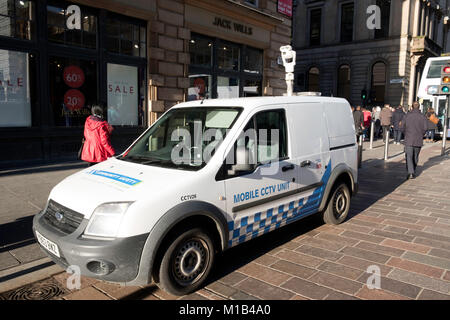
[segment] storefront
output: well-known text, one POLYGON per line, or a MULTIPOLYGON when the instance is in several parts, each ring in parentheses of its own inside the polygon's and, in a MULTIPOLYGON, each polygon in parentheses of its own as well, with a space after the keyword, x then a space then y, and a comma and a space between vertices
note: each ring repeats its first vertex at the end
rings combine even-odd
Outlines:
POLYGON ((8 168, 23 164, 70 160, 75 160, 83 134, 83 125, 92 105, 103 105, 108 120, 115 128, 112 138, 113 145, 119 153, 165 111, 177 103, 195 99, 225 98, 268 95, 280 95, 285 92, 284 71, 279 58, 279 47, 290 43, 291 27, 291 13, 280 7, 277 0, 252 1, 206 0, 162 1, 148 0, 73 0, 69 2, 58 0, 0 0, 0 150, 0 168, 8 168))
POLYGON ((146 86, 146 45, 147 22, 121 15, 102 9, 79 5, 73 10, 72 3, 60 1, 30 1, 0 0, 0 106, 0 145, 2 152, 0 162, 6 167, 28 161, 73 159, 80 145, 84 123, 92 105, 103 105, 109 121, 116 129, 112 143, 119 148, 133 139, 146 124, 145 114, 146 86))

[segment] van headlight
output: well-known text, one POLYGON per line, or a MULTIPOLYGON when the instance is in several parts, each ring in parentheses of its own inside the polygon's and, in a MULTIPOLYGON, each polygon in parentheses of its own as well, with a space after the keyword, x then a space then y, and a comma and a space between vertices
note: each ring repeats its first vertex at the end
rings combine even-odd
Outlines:
POLYGON ((91 217, 84 233, 87 236, 102 237, 113 238, 117 236, 122 219, 128 208, 133 202, 119 202, 117 203, 105 203, 97 207, 91 217))

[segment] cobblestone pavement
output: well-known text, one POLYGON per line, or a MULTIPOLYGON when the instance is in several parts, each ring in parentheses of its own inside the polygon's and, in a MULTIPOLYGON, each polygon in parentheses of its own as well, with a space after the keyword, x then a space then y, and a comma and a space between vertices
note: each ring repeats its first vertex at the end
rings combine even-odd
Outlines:
POLYGON ((440 157, 440 146, 434 145, 422 150, 418 177, 414 180, 405 181, 406 173, 403 155, 386 162, 366 158, 360 173, 360 189, 358 195, 353 199, 349 220, 338 226, 323 225, 318 216, 308 218, 232 249, 219 256, 210 281, 205 287, 186 297, 173 297, 152 285, 145 287, 124 287, 83 277, 81 290, 69 290, 65 287, 68 274, 63 272, 50 278, 64 290, 56 299, 146 299, 150 300, 165 299, 279 299, 283 300, 322 299, 450 299, 450 200, 448 196, 450 179, 450 157, 440 157), (372 275, 366 271, 371 266, 377 266, 381 272, 380 289, 369 289, 365 282, 372 275))

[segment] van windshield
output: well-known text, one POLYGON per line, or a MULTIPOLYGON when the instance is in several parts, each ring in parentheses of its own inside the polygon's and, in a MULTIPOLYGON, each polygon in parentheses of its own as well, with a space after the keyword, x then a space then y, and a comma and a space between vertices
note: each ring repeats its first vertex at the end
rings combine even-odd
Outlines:
POLYGON ((174 108, 170 110, 159 119, 120 159, 126 161, 134 162, 142 164, 176 168, 176 169, 197 170, 205 166, 220 145, 227 133, 232 127, 237 119, 243 108, 233 107, 193 107, 191 108, 174 108))

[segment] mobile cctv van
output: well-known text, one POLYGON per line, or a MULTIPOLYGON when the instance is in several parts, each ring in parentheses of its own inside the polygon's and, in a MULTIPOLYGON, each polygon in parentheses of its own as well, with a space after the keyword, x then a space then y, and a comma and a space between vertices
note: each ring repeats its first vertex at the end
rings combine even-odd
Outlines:
POLYGON ((154 282, 171 294, 181 295, 191 292, 200 287, 210 272, 216 254, 312 214, 320 213, 326 223, 338 224, 344 221, 349 211, 351 198, 357 191, 357 146, 351 108, 345 99, 305 96, 288 97, 266 97, 195 101, 179 104, 168 111, 133 143, 123 154, 69 176, 52 189, 45 209, 35 216, 33 223, 34 233, 43 250, 57 263, 65 267, 73 265, 79 267, 83 275, 104 280, 132 285, 141 285, 154 282))

